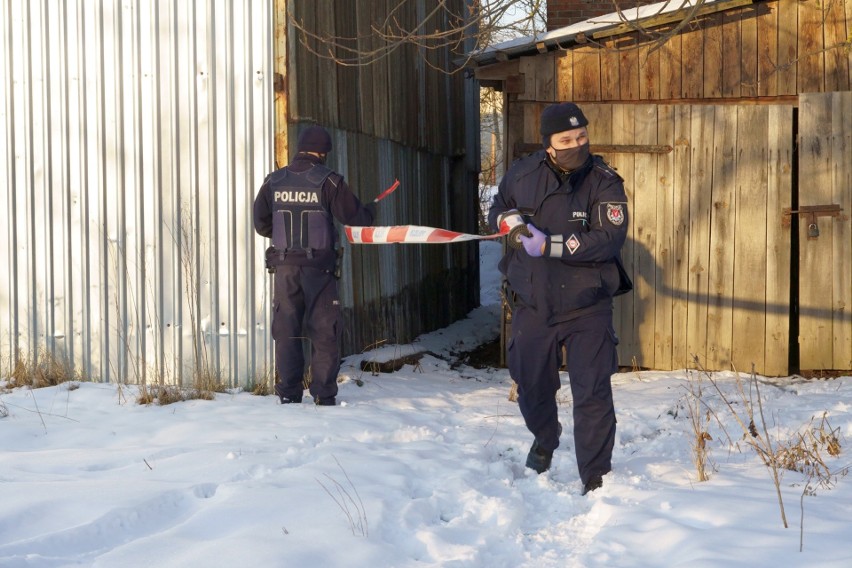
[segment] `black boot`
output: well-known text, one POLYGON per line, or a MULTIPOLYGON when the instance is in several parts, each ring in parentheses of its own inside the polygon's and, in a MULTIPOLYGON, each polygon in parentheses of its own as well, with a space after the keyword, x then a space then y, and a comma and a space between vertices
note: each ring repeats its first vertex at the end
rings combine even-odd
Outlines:
POLYGON ((300 403, 302 402, 302 395, 289 396, 283 393, 283 387, 281 383, 275 383, 275 393, 279 398, 281 404, 300 403))
POLYGON ((582 495, 586 495, 590 492, 602 487, 603 482, 601 476, 594 476, 586 483, 583 488, 582 495))
POLYGON ((549 469, 552 461, 553 450, 546 450, 539 445, 537 441, 534 441, 527 456, 526 467, 533 469, 540 474, 549 469))

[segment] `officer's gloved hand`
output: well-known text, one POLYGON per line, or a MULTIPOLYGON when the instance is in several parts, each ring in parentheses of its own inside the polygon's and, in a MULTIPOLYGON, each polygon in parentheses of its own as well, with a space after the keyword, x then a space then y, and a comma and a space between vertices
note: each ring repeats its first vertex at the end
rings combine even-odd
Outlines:
POLYGON ((519 239, 520 235, 531 236, 526 227, 524 219, 517 209, 512 209, 505 212, 498 217, 498 228, 500 233, 508 236, 508 244, 513 248, 520 249, 522 245, 519 239))
POLYGON ((519 238, 527 254, 533 257, 541 257, 543 253, 542 254, 543 247, 547 239, 546 235, 532 224, 531 223, 526 225, 527 228, 532 236, 528 237, 520 234, 519 238))

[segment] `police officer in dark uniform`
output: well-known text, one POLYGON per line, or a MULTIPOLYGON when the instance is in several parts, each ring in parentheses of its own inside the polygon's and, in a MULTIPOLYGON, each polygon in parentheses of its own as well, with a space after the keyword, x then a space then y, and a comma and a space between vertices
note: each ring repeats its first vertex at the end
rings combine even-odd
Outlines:
POLYGON ((274 388, 282 404, 302 402, 305 365, 302 338, 310 340, 311 376, 310 392, 316 405, 331 406, 336 405, 337 375, 340 367, 339 340, 342 322, 335 271, 337 259, 335 218, 344 225, 371 226, 374 218, 374 204, 362 205, 341 176, 325 166, 326 156, 332 149, 331 136, 321 126, 310 126, 300 133, 297 146, 298 153, 289 165, 268 174, 254 201, 254 225, 257 233, 272 240, 272 246, 267 251, 267 266, 274 274, 272 335, 275 341, 275 360, 279 379, 274 388))
POLYGON ((574 439, 578 467, 585 494, 602 486, 602 477, 610 471, 616 426, 610 376, 617 371, 616 335, 612 324, 613 296, 632 287, 621 265, 620 252, 628 231, 628 211, 622 178, 598 156, 590 155, 586 116, 573 102, 547 106, 540 117, 544 148, 514 163, 501 181, 488 215, 492 228, 516 226, 522 230, 516 243, 499 262, 499 270, 505 275, 514 304, 508 352, 509 371, 518 388, 519 408, 534 440, 525 465, 541 474, 549 469, 562 429, 558 419, 556 393, 560 386, 561 347, 566 348, 568 372, 573 399, 574 439))

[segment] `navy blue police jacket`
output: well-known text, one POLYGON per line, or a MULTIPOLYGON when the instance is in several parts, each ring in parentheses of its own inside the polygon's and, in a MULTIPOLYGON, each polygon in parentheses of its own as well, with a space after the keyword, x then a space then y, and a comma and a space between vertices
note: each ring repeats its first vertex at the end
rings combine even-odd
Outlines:
POLYGON ((359 226, 368 226, 373 224, 373 215, 370 209, 364 206, 347 185, 343 177, 324 165, 319 158, 311 154, 299 152, 288 166, 278 169, 267 176, 257 194, 253 209, 254 226, 257 233, 265 237, 271 238, 274 249, 272 264, 312 266, 327 270, 333 270, 336 260, 337 229, 334 225, 334 219, 344 224, 359 226))
POLYGON ((619 275, 620 251, 626 239, 629 224, 627 202, 622 178, 599 156, 591 155, 583 166, 568 174, 560 173, 550 162, 544 149, 515 162, 501 181, 489 211, 489 224, 496 231, 502 214, 514 209, 548 236, 542 257, 532 257, 523 249, 509 248, 498 265, 508 282, 516 301, 543 313, 550 324, 571 320, 584 315, 612 310, 612 298, 619 290, 619 275))

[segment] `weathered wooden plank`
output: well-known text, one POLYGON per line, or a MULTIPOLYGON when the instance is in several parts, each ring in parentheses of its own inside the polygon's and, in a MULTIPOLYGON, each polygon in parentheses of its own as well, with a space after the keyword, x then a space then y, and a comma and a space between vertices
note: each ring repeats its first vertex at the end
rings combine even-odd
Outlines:
MULTIPOLYGON (((358 115, 358 131, 375 136, 377 125, 375 119, 377 104, 374 94, 376 75, 378 65, 367 65, 359 68, 357 78, 357 103, 359 108, 358 115)), ((355 10, 355 23, 358 40, 357 45, 359 50, 363 52, 370 52, 378 45, 378 41, 370 31, 372 23, 371 16, 371 10, 355 10)))
POLYGON ((796 80, 798 64, 797 60, 798 54, 797 38, 799 30, 798 24, 799 12, 799 0, 778 0, 778 22, 777 33, 778 41, 777 70, 777 95, 793 95, 798 93, 796 80))
POLYGON ((738 130, 736 138, 736 164, 735 235, 732 243, 734 263, 733 279, 732 359, 733 367, 741 371, 750 371, 752 363, 761 373, 765 368, 766 313, 768 308, 766 299, 767 261, 767 224, 777 223, 777 215, 767 209, 767 180, 769 156, 768 106, 740 106, 738 110, 738 124, 748 126, 738 130))
MULTIPOLYGON (((799 236, 800 242, 799 253, 800 261, 799 288, 800 312, 799 329, 800 363, 801 369, 833 369, 832 344, 832 300, 833 268, 831 218, 822 217, 816 220, 822 236, 814 239, 807 238, 808 219, 800 219, 799 236)), ((830 96, 815 93, 801 95, 799 106, 799 206, 829 204, 832 198, 832 162, 830 134, 825 127, 832 119, 830 96)))
MULTIPOLYGON (((412 110, 417 113, 410 116, 409 121, 412 127, 408 133, 409 139, 417 140, 413 147, 426 148, 433 152, 444 151, 446 144, 442 143, 446 136, 446 132, 431 126, 438 123, 438 117, 443 117, 452 125, 453 113, 446 105, 448 94, 446 90, 446 75, 436 70, 441 66, 442 53, 436 50, 420 50, 419 54, 411 54, 417 57, 416 72, 417 81, 423 87, 418 91, 418 97, 412 97, 412 101, 417 98, 417 106, 412 110), (424 57, 427 63, 421 62, 424 57)), ((429 29, 440 29, 440 23, 435 20, 426 24, 429 29)))
POLYGON ((818 92, 824 89, 825 60, 822 23, 823 18, 822 3, 810 2, 798 2, 799 11, 797 78, 798 93, 818 92))
POLYGON ((703 63, 704 67, 703 83, 703 98, 718 98, 722 97, 723 73, 723 60, 724 56, 721 20, 721 15, 717 14, 709 17, 704 27, 703 63))
POLYGON ((710 233, 714 129, 716 107, 708 106, 693 106, 690 130, 691 152, 690 163, 689 214, 689 266, 687 332, 687 353, 690 360, 696 355, 703 365, 707 365, 707 326, 710 262, 710 233))
MULTIPOLYGON (((658 228, 661 224, 657 217, 659 184, 656 157, 648 154, 634 154, 632 216, 633 259, 637 277, 634 281, 634 321, 639 365, 643 367, 655 368, 656 310, 656 290, 658 286, 657 278, 659 271, 655 260, 658 228)), ((657 131, 658 118, 656 105, 633 105, 634 141, 644 144, 654 144, 658 142, 657 131)))
POLYGON ((826 51, 825 56, 825 92, 850 90, 850 76, 849 53, 852 53, 847 42, 852 36, 852 2, 830 1, 825 8, 824 34, 826 51), (837 47, 845 44, 845 47, 837 47))
MULTIPOLYGON (((290 92, 295 94, 291 103, 291 118, 299 120, 319 121, 321 117, 320 106, 322 96, 310 96, 310 93, 317 93, 318 85, 316 67, 316 56, 308 51, 314 42, 300 32, 296 32, 293 41, 294 49, 292 53, 295 60, 295 74, 291 74, 290 92)), ((316 5, 312 4, 308 6, 302 6, 298 13, 292 14, 306 30, 316 30, 316 5)))
MULTIPOLYGON (((397 140, 409 147, 415 148, 422 147, 419 140, 419 118, 424 110, 421 98, 425 88, 423 77, 423 71, 424 63, 418 52, 419 48, 412 44, 406 43, 397 50, 397 64, 391 70, 391 75, 389 79, 389 97, 396 100, 398 105, 392 106, 392 111, 396 108, 398 112, 392 112, 391 120, 398 125, 399 134, 397 140), (408 86, 419 96, 400 97, 398 86, 395 80, 398 75, 401 83, 408 86)), ((401 23, 405 29, 414 29, 419 22, 417 12, 418 6, 412 2, 404 5, 398 5, 398 12, 401 23)))
MULTIPOLYGON (((852 90, 852 49, 847 48, 842 51, 845 51, 847 60, 847 72, 848 80, 846 88, 841 90, 852 90)), ((852 2, 848 1, 844 1, 845 9, 845 18, 847 30, 852 30, 852 2)))
MULTIPOLYGON (((388 89, 389 78, 393 76, 396 71, 390 58, 386 58, 372 65, 373 77, 372 75, 373 103, 374 114, 373 116, 374 126, 371 130, 380 138, 391 138, 391 124, 398 121, 391 121, 391 117, 389 100, 393 92, 388 89)), ((377 0, 369 4, 369 22, 376 25, 384 20, 387 14, 389 0, 377 0)), ((382 47, 383 40, 375 40, 372 45, 376 49, 382 47)))
POLYGON ((574 96, 574 101, 579 102, 592 102, 601 100, 600 54, 598 49, 589 47, 585 47, 574 50, 574 82, 573 86, 574 96))
POLYGON ((688 105, 676 105, 674 112, 674 141, 672 182, 673 214, 671 254, 672 338, 672 368, 686 368, 692 365, 688 343, 688 329, 690 310, 689 302, 690 268, 690 210, 692 138, 692 107, 688 105))
POLYGON ((601 100, 617 101, 621 98, 620 91, 620 56, 616 48, 614 40, 607 40, 600 52, 600 62, 601 100))
POLYGON ((288 126, 289 100, 291 91, 288 87, 289 81, 287 60, 289 55, 287 38, 288 14, 286 0, 275 0, 275 8, 274 27, 275 31, 274 50, 274 71, 276 75, 274 82, 275 87, 274 100, 275 117, 274 134, 275 138, 274 147, 274 156, 276 167, 282 167, 288 163, 289 159, 288 126))
POLYGON ((680 98, 682 92, 681 81, 682 71, 681 67, 682 51, 682 35, 676 35, 669 40, 665 45, 660 48, 660 98, 670 100, 680 98))
POLYGON ((649 46, 643 46, 639 48, 638 56, 639 70, 639 100, 656 100, 660 98, 660 63, 661 54, 660 50, 651 51, 649 46))
POLYGON ((774 106, 769 107, 768 122, 768 144, 766 209, 767 213, 766 233, 767 245, 766 272, 766 310, 765 365, 762 374, 777 376, 789 374, 789 347, 790 313, 789 304, 790 292, 791 228, 782 226, 778 213, 785 207, 790 207, 792 196, 792 168, 794 137, 792 130, 793 107, 789 106, 774 106))
POLYGON ((619 42, 619 46, 622 50, 619 59, 619 72, 620 98, 623 100, 632 101, 639 100, 640 86, 639 53, 637 41, 632 37, 628 37, 619 42))
MULTIPOLYGON (((666 144, 665 145, 659 144, 649 145, 627 144, 621 145, 611 144, 590 144, 590 151, 593 153, 604 153, 608 154, 623 153, 638 154, 642 153, 649 154, 667 154, 672 152, 673 146, 666 144)), ((538 141, 534 142, 527 142, 516 145, 515 151, 526 153, 537 150, 540 146, 538 141)), ((587 119, 591 120, 587 115, 587 119)))
POLYGON ((731 362, 732 311, 734 258, 733 247, 736 238, 734 213, 736 206, 735 186, 737 171, 736 151, 737 137, 737 106, 718 106, 716 110, 714 129, 714 151, 712 172, 712 205, 710 223, 710 260, 708 276, 710 286, 709 290, 707 320, 707 362, 713 369, 728 369, 731 362))
POLYGON ((831 227, 832 244, 833 290, 834 296, 832 304, 833 332, 833 369, 852 369, 852 260, 852 228, 849 223, 852 218, 852 119, 852 91, 831 93, 831 139, 833 203, 839 204, 842 210, 841 216, 832 220, 831 227))
MULTIPOLYGON (((508 61, 475 68, 475 77, 480 81, 500 80, 505 80, 510 76, 519 74, 519 59, 515 59, 508 61)), ((570 59, 571 51, 565 51, 562 55, 570 59)))
POLYGON ((602 140, 612 140, 612 111, 609 105, 602 104, 587 103, 580 105, 584 114, 589 122, 588 129, 590 136, 590 151, 593 153, 608 153, 610 148, 614 148, 614 145, 599 144, 597 141, 602 140))
POLYGON ((741 96, 742 90, 743 74, 742 70, 744 57, 741 24, 741 10, 732 10, 720 14, 722 41, 722 96, 728 98, 735 98, 741 96))
POLYGON ((681 66, 682 97, 689 99, 699 99, 704 97, 704 30, 700 27, 683 32, 681 39, 682 45, 681 56, 678 60, 681 66))
MULTIPOLYGON (((337 93, 335 98, 331 102, 335 108, 338 116, 337 124, 340 128, 350 131, 357 131, 359 127, 359 112, 362 108, 360 98, 358 75, 362 68, 342 65, 335 65, 337 93)), ((357 47, 357 43, 349 38, 357 38, 357 22, 358 18, 354 3, 336 3, 333 13, 328 16, 329 20, 333 15, 334 31, 335 36, 341 38, 341 42, 352 48, 357 47)), ((349 53, 338 47, 335 53, 336 58, 343 58, 348 57, 349 53)))
POLYGON ((538 70, 536 63, 538 58, 535 56, 529 56, 527 57, 521 57, 519 61, 519 68, 520 76, 522 80, 523 88, 521 92, 517 93, 518 100, 525 101, 536 101, 536 89, 537 79, 536 74, 538 70))
POLYGON ((756 82, 756 96, 774 96, 778 94, 778 83, 779 75, 778 71, 779 51, 779 3, 775 2, 760 12, 756 19, 758 40, 756 58, 757 71, 756 82))
POLYGON ((742 16, 741 23, 741 80, 739 96, 752 97, 757 96, 758 64, 758 10, 745 10, 742 16))
MULTIPOLYGON (((637 323, 635 319, 636 289, 637 281, 642 277, 635 259, 635 236, 636 226, 632 215, 636 205, 635 162, 633 155, 629 154, 604 155, 608 161, 624 179, 625 190, 627 194, 630 217, 630 223, 627 240, 622 250, 622 258, 626 270, 634 282, 634 292, 621 296, 617 299, 618 313, 618 327, 620 331, 619 353, 622 365, 636 365, 641 357, 641 353, 637 335, 637 323)), ((612 112, 610 142, 614 144, 632 142, 635 138, 635 123, 631 105, 612 105, 612 112)))
MULTIPOLYGON (((673 369, 672 352, 674 340, 673 333, 673 288, 674 266, 672 254, 677 233, 677 222, 674 209, 675 203, 674 166, 675 152, 659 155, 655 158, 657 171, 656 186, 657 201, 656 205, 657 233, 652 251, 656 264, 654 332, 654 368, 662 370, 673 369)), ((657 142, 675 145, 675 119, 676 107, 669 105, 660 105, 658 109, 657 142)))
POLYGON ((527 105, 520 104, 515 98, 515 95, 509 94, 506 99, 505 123, 505 138, 506 142, 504 146, 504 163, 508 166, 516 159, 521 156, 515 154, 514 150, 517 144, 524 142, 524 125, 525 113, 523 107, 527 105))
POLYGON ((554 54, 549 54, 540 56, 535 59, 536 63, 536 67, 535 72, 536 76, 535 89, 535 96, 537 101, 554 101, 556 94, 556 59, 554 54))
POLYGON ((547 105, 535 103, 528 103, 523 105, 523 114, 524 112, 522 138, 524 140, 543 140, 540 131, 540 116, 542 111, 547 105))
MULTIPOLYGON (((315 68, 308 71, 316 75, 317 90, 307 96, 315 96, 319 99, 319 109, 317 120, 320 124, 328 126, 339 126, 338 105, 339 95, 337 85, 337 71, 331 48, 320 41, 314 40, 311 45, 321 56, 315 58, 315 68)), ((335 0, 316 0, 316 29, 321 37, 327 37, 334 38, 338 36, 334 24, 335 0)))
POLYGON ((569 50, 568 51, 560 52, 556 60, 556 101, 572 101, 574 97, 573 80, 574 52, 569 50))
MULTIPOLYGON (((680 22, 683 18, 684 12, 679 11, 653 15, 638 22, 647 30, 652 30, 658 31, 658 27, 680 22)), ((752 4, 753 0, 737 0, 735 1, 706 3, 697 10, 694 15, 698 17, 752 4)), ((631 22, 592 33, 591 37, 595 39, 601 39, 625 34, 635 30, 635 23, 631 22)), ((622 9, 628 8, 625 4, 622 9)))

